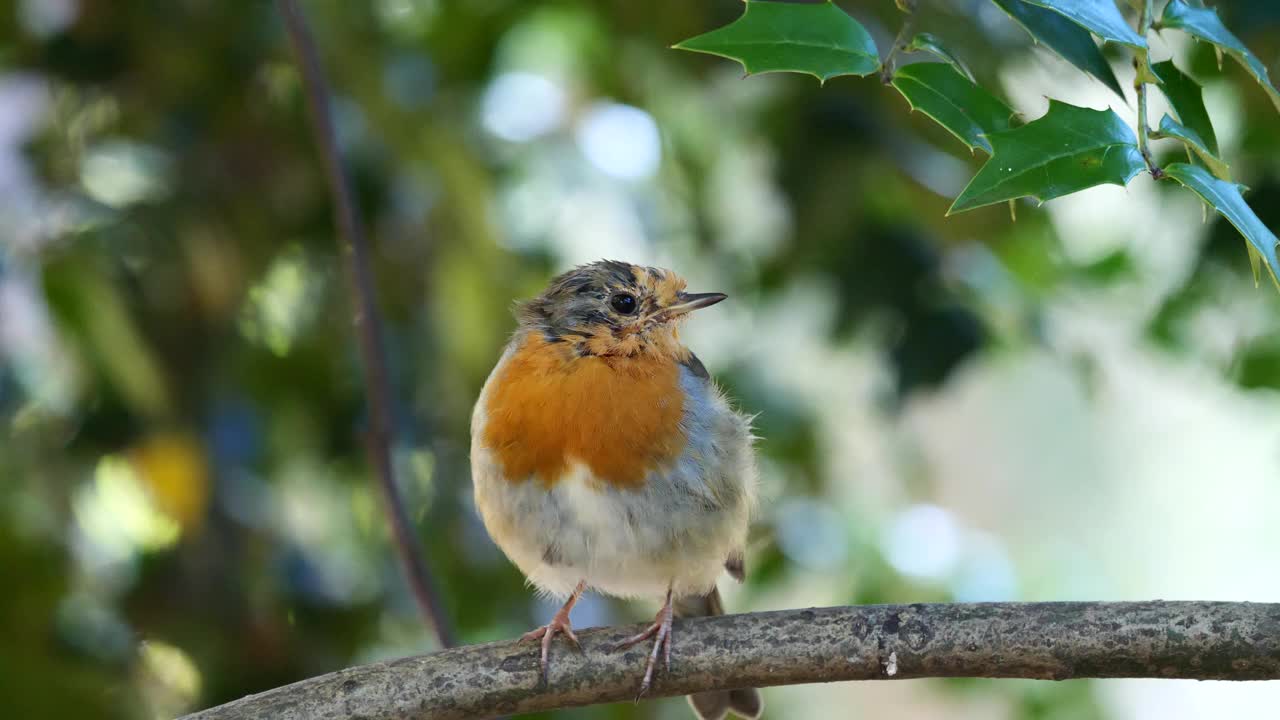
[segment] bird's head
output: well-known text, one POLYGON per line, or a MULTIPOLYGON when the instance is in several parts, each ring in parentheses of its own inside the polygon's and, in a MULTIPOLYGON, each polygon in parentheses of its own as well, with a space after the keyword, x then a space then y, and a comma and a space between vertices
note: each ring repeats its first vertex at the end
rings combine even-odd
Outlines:
POLYGON ((688 312, 718 303, 727 296, 720 293, 687 293, 685 280, 673 272, 659 268, 639 266, 617 261, 601 261, 577 267, 555 278, 541 295, 518 306, 517 315, 522 327, 541 331, 549 341, 571 343, 580 356, 629 356, 647 352, 679 354, 677 326, 688 312))

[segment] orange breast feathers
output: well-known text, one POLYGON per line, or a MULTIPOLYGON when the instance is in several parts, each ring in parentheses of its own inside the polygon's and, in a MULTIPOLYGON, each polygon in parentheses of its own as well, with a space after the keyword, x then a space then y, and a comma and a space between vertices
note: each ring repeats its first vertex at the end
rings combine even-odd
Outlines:
POLYGON ((584 463, 599 482, 624 487, 640 487, 649 471, 668 466, 684 450, 686 439, 681 423, 684 407, 678 364, 672 356, 643 353, 632 356, 577 356, 564 344, 549 343, 539 333, 530 333, 516 352, 510 356, 492 382, 485 404, 484 445, 495 453, 509 482, 521 482, 532 477, 549 487, 559 481, 574 462, 584 463))

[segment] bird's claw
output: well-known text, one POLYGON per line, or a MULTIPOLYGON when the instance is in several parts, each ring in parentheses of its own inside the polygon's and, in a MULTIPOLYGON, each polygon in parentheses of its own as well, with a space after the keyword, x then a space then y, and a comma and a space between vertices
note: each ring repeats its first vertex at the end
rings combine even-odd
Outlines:
POLYGON ((549 652, 552 641, 557 633, 561 634, 577 649, 581 649, 579 641, 572 628, 566 611, 562 610, 556 614, 548 624, 526 633, 521 638, 521 642, 541 639, 540 666, 541 679, 544 684, 548 682, 549 664, 549 652))
POLYGON ((673 615, 669 595, 668 601, 659 612, 653 623, 642 632, 619 642, 612 646, 614 650, 627 649, 650 638, 655 638, 647 660, 645 673, 636 698, 637 703, 648 692, 652 685, 654 672, 661 652, 665 669, 670 672, 673 615))

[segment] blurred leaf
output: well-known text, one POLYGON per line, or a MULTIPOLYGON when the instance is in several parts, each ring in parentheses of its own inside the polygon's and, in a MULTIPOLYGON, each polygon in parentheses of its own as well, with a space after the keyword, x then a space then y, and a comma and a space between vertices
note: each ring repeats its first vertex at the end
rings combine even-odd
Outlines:
POLYGON ((880 63, 875 43, 864 27, 831 2, 807 5, 749 0, 743 15, 731 24, 684 41, 673 47, 679 49, 716 55, 740 62, 749 74, 784 71, 812 74, 822 82, 834 77, 844 75, 864 76, 880 69, 880 63))
POLYGON ((1149 65, 1160 83, 1159 87, 1168 100, 1182 125, 1194 131, 1204 141, 1206 149, 1215 154, 1219 151, 1215 132, 1203 101, 1201 86, 1180 70, 1169 60, 1149 65))
POLYGON ((22 536, 21 527, 7 521, 0 528, 0 561, 16 589, 0 594, 0 616, 5 622, 5 652, 0 652, 0 704, 6 718, 59 718, 83 716, 106 719, 125 719, 134 717, 117 674, 110 665, 90 662, 56 630, 60 602, 64 602, 75 570, 59 543, 22 536), (111 702, 104 702, 103 697, 115 697, 111 702))
POLYGON ((924 310, 910 318, 905 331, 896 341, 891 349, 891 356, 895 365, 898 396, 904 398, 914 390, 937 388, 947 380, 953 371, 981 349, 988 341, 988 332, 978 317, 967 308, 956 305, 948 305, 924 310))
POLYGON ((1171 0, 1164 10, 1161 20, 1162 26, 1181 30, 1193 36, 1211 43, 1231 56, 1248 70, 1267 92, 1276 108, 1280 111, 1280 91, 1272 84, 1265 66, 1240 40, 1223 25, 1215 9, 1192 7, 1181 0, 1171 0))
POLYGON ((170 412, 171 401, 160 364, 145 336, 133 317, 119 288, 94 268, 75 262, 67 262, 49 266, 45 274, 46 292, 50 297, 50 303, 60 311, 60 321, 82 337, 103 374, 131 409, 143 416, 160 417, 170 412))
POLYGON ((153 717, 176 717, 193 709, 199 697, 203 680, 199 669, 189 655, 177 646, 157 640, 149 640, 139 645, 139 660, 134 671, 136 683, 153 717))
POLYGON ((1058 13, 1021 0, 992 0, 996 4, 1025 29, 1037 40, 1056 52, 1070 63, 1100 80, 1122 98, 1123 92, 1109 64, 1095 43, 1090 33, 1058 13))
POLYGON ((1097 35, 1105 41, 1115 42, 1138 48, 1147 48, 1146 40, 1135 32, 1125 20, 1112 0, 1025 0, 1031 3, 1057 12, 1075 23, 1097 35))
POLYGON ((1166 136, 1182 141, 1205 165, 1215 176, 1223 180, 1230 180, 1230 173, 1228 165, 1207 148, 1205 140, 1195 131, 1175 121, 1166 114, 1162 118, 1159 126, 1160 132, 1166 136))
POLYGON ((1048 112, 1042 117, 1022 127, 992 134, 987 138, 994 147, 994 154, 958 197, 947 214, 952 214, 1019 197, 1031 196, 1044 201, 1100 184, 1124 184, 1145 167, 1131 130, 1112 110, 1098 111, 1051 100, 1048 112))
POLYGON ((1185 163, 1174 163, 1163 169, 1165 174, 1193 191, 1228 220, 1245 238, 1253 249, 1261 255, 1274 280, 1280 277, 1280 262, 1277 258, 1277 237, 1261 221, 1244 200, 1237 184, 1218 179, 1202 168, 1185 163))
POLYGON ((928 52, 948 63, 972 82, 976 82, 972 73, 957 56, 943 46, 937 37, 929 33, 918 33, 905 48, 908 52, 928 52))
POLYGON ((1241 387, 1252 389, 1257 388, 1280 388, 1280 339, 1271 334, 1252 341, 1240 351, 1236 361, 1236 379, 1241 387))
POLYGON ((1013 111, 1001 101, 962 75, 950 65, 939 63, 919 63, 900 68, 895 73, 892 84, 907 100, 914 110, 918 110, 937 122, 963 142, 972 150, 980 148, 990 154, 993 149, 984 135, 1010 129, 1013 111))
POLYGON ((1077 271, 1083 280, 1100 285, 1108 285, 1124 280, 1130 280, 1137 276, 1137 271, 1131 257, 1127 251, 1120 249, 1112 252, 1097 260, 1078 268, 1077 271))

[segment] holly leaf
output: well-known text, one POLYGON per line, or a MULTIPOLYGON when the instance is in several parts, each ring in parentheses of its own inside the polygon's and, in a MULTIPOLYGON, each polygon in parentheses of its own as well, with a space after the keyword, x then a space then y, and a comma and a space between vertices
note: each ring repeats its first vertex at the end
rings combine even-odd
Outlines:
POLYGON ((965 143, 972 150, 981 149, 990 154, 993 148, 984 135, 1010 129, 1013 112, 1008 106, 961 74, 951 65, 940 63, 918 63, 899 68, 890 82, 906 99, 913 109, 921 111, 965 143))
POLYGON ((1201 86, 1193 79, 1180 71, 1171 60, 1152 64, 1150 67, 1159 82, 1159 87, 1168 100, 1182 125, 1194 131, 1203 141, 1206 148, 1216 155, 1219 150, 1215 132, 1203 101, 1201 86))
POLYGON ((1035 38, 1080 69, 1094 76, 1123 98, 1123 92, 1109 64, 1095 43, 1089 32, 1057 12, 1020 0, 992 0, 996 4, 1035 38))
POLYGON ((1280 91, 1272 84, 1265 66, 1240 40, 1225 27, 1214 9, 1193 7, 1181 0, 1170 0, 1163 12, 1161 20, 1162 27, 1179 29, 1195 37, 1209 42, 1232 57, 1249 71, 1267 92, 1276 108, 1280 111, 1280 91))
POLYGON ((1187 163, 1175 163, 1164 168, 1165 176, 1177 181, 1197 194, 1209 205, 1229 221, 1245 238, 1253 252, 1258 253, 1275 280, 1280 277, 1280 262, 1277 258, 1277 236, 1266 227, 1243 199, 1239 185, 1216 178, 1203 168, 1187 163))
POLYGON ((1050 100, 1049 110, 1044 116, 1022 127, 986 135, 995 152, 954 202, 947 214, 960 212, 1012 199, 1029 196, 1045 201, 1100 184, 1123 184, 1146 167, 1132 131, 1112 109, 1099 111, 1050 100))
POLYGON ((937 37, 929 33, 920 33, 914 36, 912 40, 904 49, 909 52, 926 52, 932 54, 950 65, 972 82, 976 82, 974 76, 959 58, 942 45, 937 37))
POLYGON ((1147 41, 1131 28, 1119 11, 1113 0, 1025 0, 1035 5, 1055 11, 1080 26, 1097 35, 1105 41, 1114 42, 1142 49, 1147 48, 1147 41))
POLYGON ((864 27, 832 3, 800 4, 747 0, 743 15, 729 25, 678 43, 674 48, 720 56, 740 62, 748 74, 772 72, 795 72, 813 75, 823 83, 830 78, 843 75, 864 76, 879 70, 880 62, 875 43, 864 27))
POLYGON ((1194 153, 1215 176, 1223 180, 1230 180, 1230 173, 1228 165, 1215 154, 1209 150, 1205 141, 1196 131, 1180 124, 1166 114, 1162 117, 1159 128, 1161 133, 1165 136, 1180 140, 1194 153))

